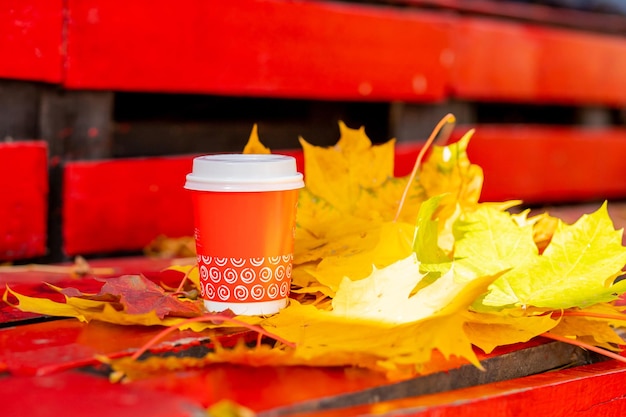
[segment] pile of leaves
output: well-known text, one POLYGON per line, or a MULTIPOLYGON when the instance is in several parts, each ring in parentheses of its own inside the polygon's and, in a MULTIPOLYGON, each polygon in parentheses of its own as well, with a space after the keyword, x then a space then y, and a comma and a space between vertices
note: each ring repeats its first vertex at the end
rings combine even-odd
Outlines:
MULTIPOLYGON (((179 288, 164 288, 137 276, 109 279, 99 294, 84 294, 68 289, 57 289, 65 295, 65 303, 27 297, 7 289, 17 299, 20 310, 123 324, 157 325, 195 329, 246 326, 273 341, 252 346, 244 343, 228 349, 219 346, 203 358, 152 358, 136 362, 143 349, 131 357, 115 360, 111 366, 132 378, 149 371, 206 366, 220 361, 256 365, 358 366, 386 373, 393 380, 434 371, 434 356, 470 362, 480 367, 475 348, 488 353, 499 346, 524 342, 539 336, 565 341, 614 356, 623 342, 615 331, 626 317, 615 302, 626 290, 626 280, 618 280, 626 263, 626 249, 622 244, 622 230, 616 232, 605 205, 570 225, 545 213, 535 216, 510 209, 520 202, 479 203, 483 177, 482 169, 467 158, 472 130, 454 144, 429 147, 444 125, 455 122, 450 114, 437 127, 420 153, 412 174, 401 178, 393 177, 394 141, 374 146, 362 129, 352 129, 340 123, 340 138, 334 147, 316 147, 300 139, 304 153, 306 187, 301 191, 298 208, 292 291, 289 305, 279 313, 268 317, 233 317, 226 315, 205 315, 197 298, 198 272, 194 265, 172 267, 184 277, 179 288)), ((250 153, 270 152, 260 142, 255 128, 244 151, 250 153)))

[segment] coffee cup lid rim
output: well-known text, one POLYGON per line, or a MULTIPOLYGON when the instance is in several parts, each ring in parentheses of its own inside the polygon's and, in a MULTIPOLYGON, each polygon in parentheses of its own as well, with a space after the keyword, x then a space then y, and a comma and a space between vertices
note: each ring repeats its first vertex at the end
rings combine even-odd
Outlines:
POLYGON ((304 188, 303 175, 297 171, 295 158, 286 155, 274 154, 216 154, 214 155, 206 155, 194 158, 192 172, 186 176, 185 188, 190 190, 205 191, 237 192, 248 191, 277 191, 304 188))

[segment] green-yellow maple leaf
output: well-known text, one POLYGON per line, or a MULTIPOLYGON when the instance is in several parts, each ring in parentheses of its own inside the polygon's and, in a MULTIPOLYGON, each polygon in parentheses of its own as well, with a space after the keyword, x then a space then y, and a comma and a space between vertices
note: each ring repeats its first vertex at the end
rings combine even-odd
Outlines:
POLYGON ((451 260, 439 246, 438 242, 439 228, 439 224, 438 220, 433 218, 442 198, 445 196, 443 195, 432 197, 420 205, 417 222, 417 228, 415 240, 413 248, 421 264, 438 264, 447 263, 451 260))
POLYGON ((605 203, 595 213, 582 216, 574 225, 567 225, 560 221, 550 243, 541 255, 536 255, 532 261, 526 265, 519 265, 505 274, 492 284, 488 293, 482 300, 483 305, 494 307, 513 306, 532 306, 559 309, 565 309, 573 307, 586 307, 594 304, 615 300, 618 296, 626 291, 626 281, 613 283, 626 263, 626 248, 622 246, 622 230, 615 231, 605 203))
POLYGON ((481 205, 474 210, 463 213, 454 225, 453 229, 455 237, 454 255, 457 260, 458 265, 471 269, 478 275, 492 275, 515 267, 529 264, 537 257, 538 251, 533 239, 533 233, 532 224, 520 226, 518 222, 508 213, 487 205, 481 205))

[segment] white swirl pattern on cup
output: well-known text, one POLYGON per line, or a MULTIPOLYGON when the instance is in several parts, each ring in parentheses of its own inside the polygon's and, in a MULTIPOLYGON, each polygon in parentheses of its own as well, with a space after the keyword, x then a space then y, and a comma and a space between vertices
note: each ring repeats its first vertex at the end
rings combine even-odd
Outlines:
POLYGON ((242 267, 244 266, 246 261, 245 260, 244 258, 231 258, 229 259, 233 266, 238 267, 242 267))
POLYGON ((269 260, 270 264, 276 265, 277 264, 281 261, 281 256, 271 256, 273 257, 269 257, 269 260))
POLYGON ((234 295, 236 299, 247 299, 249 294, 249 292, 248 288, 244 285, 237 285, 234 290, 234 295))
POLYGON ((236 269, 232 268, 226 268, 223 273, 223 278, 226 283, 231 284, 235 283, 238 279, 238 273, 236 269))
POLYGON ((215 260, 214 261, 217 266, 225 266, 228 261, 229 258, 215 258, 215 260))
POLYGON ((205 286, 205 296, 209 299, 214 299, 215 295, 215 288, 212 284, 208 283, 205 286))
POLYGON ((230 289, 228 286, 224 285, 220 285, 217 290, 217 294, 220 299, 224 301, 228 300, 230 297, 230 289))
POLYGON ((260 266, 265 262, 265 258, 261 257, 257 258, 250 258, 249 260, 251 264, 251 265, 256 267, 260 266))
POLYGON ((250 292, 253 299, 257 300, 261 300, 265 295, 265 289, 262 285, 258 284, 256 284, 251 288, 251 292, 250 292))
POLYGON ((279 296, 280 290, 278 284, 274 283, 268 286, 267 291, 268 296, 272 298, 276 298, 279 296))
POLYGON ((276 278, 277 281, 281 281, 284 279, 285 275, 285 267, 282 265, 278 265, 276 268, 275 274, 276 278))
POLYGON ((254 269, 247 267, 249 268, 243 268, 240 272, 240 278, 242 282, 246 284, 250 284, 255 281, 256 277, 256 273, 254 269))
POLYGON ((287 296, 289 292, 290 287, 290 283, 286 281, 285 281, 281 283, 280 290, 280 297, 283 298, 287 296))
POLYGON ((221 272, 219 268, 217 267, 211 267, 209 270, 209 276, 210 280, 216 283, 220 282, 221 278, 221 272))
POLYGON ((197 256, 200 270, 201 294, 204 299, 216 301, 231 302, 248 302, 277 300, 288 296, 291 282, 292 262, 293 258, 292 254, 275 256, 246 258, 236 258, 202 255, 197 256))
POLYGON ((259 275, 259 279, 263 282, 268 282, 272 279, 273 273, 272 268, 268 267, 270 266, 265 266, 260 270, 259 275))

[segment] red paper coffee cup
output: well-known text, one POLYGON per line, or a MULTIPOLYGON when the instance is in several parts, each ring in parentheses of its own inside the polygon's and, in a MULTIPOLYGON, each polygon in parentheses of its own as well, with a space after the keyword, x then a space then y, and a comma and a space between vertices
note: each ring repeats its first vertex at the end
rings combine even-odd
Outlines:
POLYGON ((286 305, 290 289, 298 189, 303 187, 302 174, 298 173, 294 158, 282 155, 222 154, 194 158, 192 173, 187 174, 185 188, 192 191, 198 266, 200 272, 201 292, 206 309, 211 312, 219 312, 229 309, 238 315, 262 315, 276 313, 286 305))

